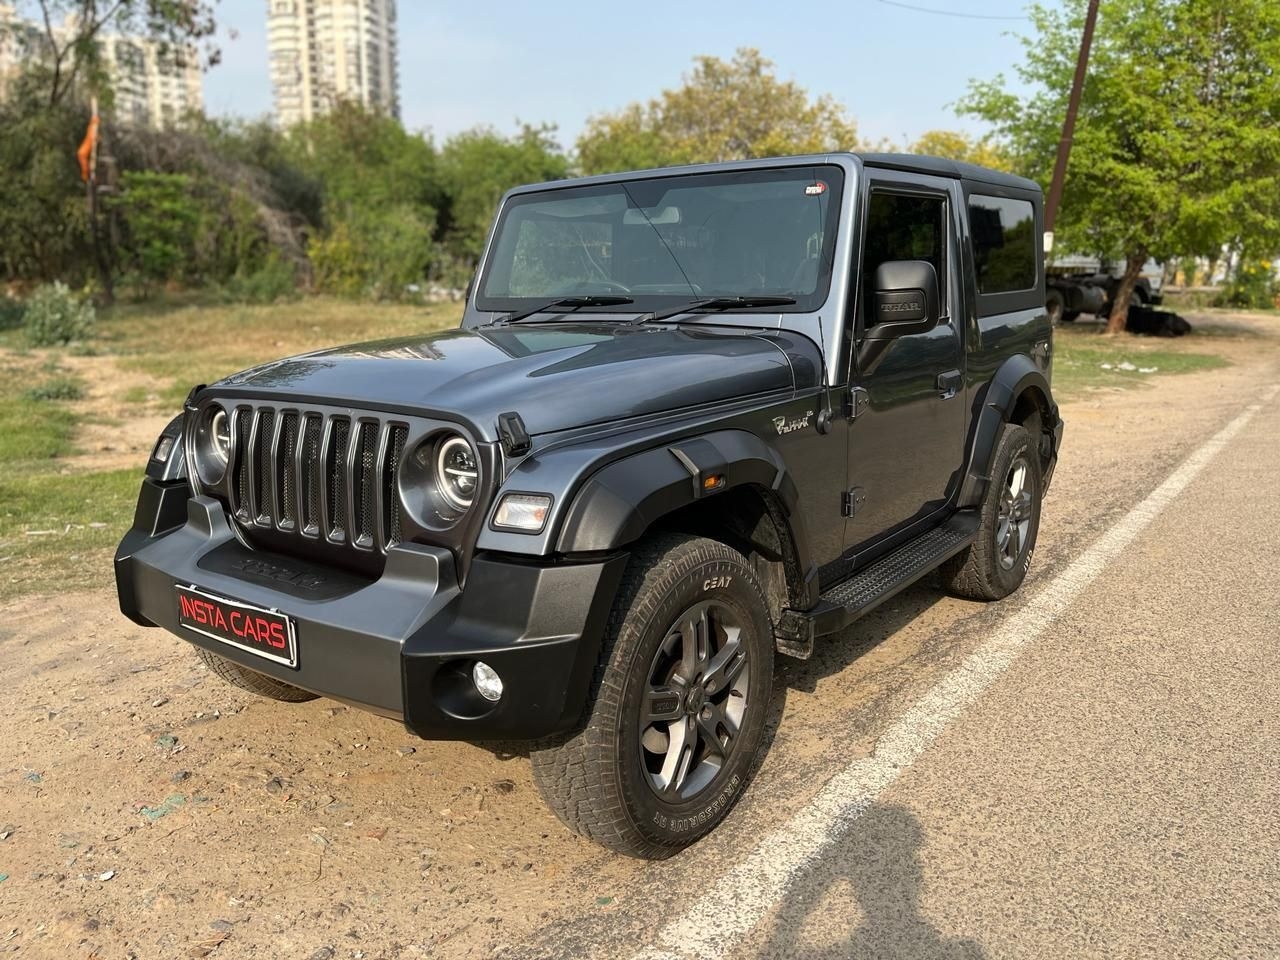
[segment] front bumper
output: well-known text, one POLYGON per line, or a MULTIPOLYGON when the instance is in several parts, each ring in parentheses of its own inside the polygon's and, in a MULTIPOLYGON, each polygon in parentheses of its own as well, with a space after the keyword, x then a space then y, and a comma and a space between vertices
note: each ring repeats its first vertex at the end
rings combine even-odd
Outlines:
POLYGON ((589 562, 518 563, 480 555, 473 560, 462 590, 449 550, 410 543, 391 548, 381 577, 369 579, 301 559, 248 549, 236 537, 219 502, 209 497, 190 497, 185 482, 169 485, 144 480, 133 528, 125 536, 114 559, 121 611, 137 623, 158 626, 264 675, 403 721, 409 731, 428 739, 533 739, 566 729, 579 718, 587 696, 610 606, 626 560, 624 553, 589 562), (296 621, 298 668, 276 663, 180 626, 175 587, 180 585, 285 613, 296 621), (502 676, 505 691, 497 704, 484 700, 470 683, 470 668, 482 659, 502 676))

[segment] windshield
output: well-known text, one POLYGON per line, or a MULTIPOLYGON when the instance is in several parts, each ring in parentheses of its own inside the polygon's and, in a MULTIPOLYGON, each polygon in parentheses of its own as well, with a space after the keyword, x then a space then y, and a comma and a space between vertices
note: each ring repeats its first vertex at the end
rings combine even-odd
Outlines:
POLYGON ((478 286, 476 308, 491 311, 518 311, 560 298, 597 295, 629 297, 633 302, 592 307, 591 312, 657 311, 696 298, 771 296, 793 298, 795 304, 769 305, 768 312, 809 312, 826 301, 844 176, 838 165, 805 166, 678 176, 557 189, 515 196, 503 208, 489 258, 478 286))

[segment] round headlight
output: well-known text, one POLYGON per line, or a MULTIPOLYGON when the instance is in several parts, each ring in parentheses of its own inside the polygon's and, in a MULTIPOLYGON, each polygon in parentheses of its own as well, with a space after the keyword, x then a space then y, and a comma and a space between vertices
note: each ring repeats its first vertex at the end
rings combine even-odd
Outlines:
POLYGON ((220 406, 214 404, 205 409, 198 422, 194 447, 194 459, 199 477, 206 484, 215 485, 221 482, 227 470, 230 452, 230 422, 227 412, 220 406))
POLYGON ((440 494, 449 506, 460 512, 469 510, 475 499, 479 473, 476 456, 467 440, 460 436, 453 436, 439 444, 436 459, 436 478, 440 494))
POLYGON ((224 409, 216 407, 210 419, 210 450, 218 461, 224 466, 228 463, 230 449, 230 433, 229 420, 224 409))

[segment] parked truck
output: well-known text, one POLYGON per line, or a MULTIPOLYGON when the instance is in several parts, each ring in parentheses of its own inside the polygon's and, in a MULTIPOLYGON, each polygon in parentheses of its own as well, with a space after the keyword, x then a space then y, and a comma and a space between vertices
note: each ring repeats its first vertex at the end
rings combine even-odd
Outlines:
MULTIPOLYGON (((1046 309, 1053 323, 1074 322, 1082 312, 1104 316, 1110 313, 1115 293, 1121 283, 1123 264, 1112 264, 1100 259, 1075 255, 1050 258, 1046 266, 1046 309)), ((1130 297, 1129 306, 1154 306, 1162 303, 1163 267, 1154 260, 1148 260, 1130 297)))

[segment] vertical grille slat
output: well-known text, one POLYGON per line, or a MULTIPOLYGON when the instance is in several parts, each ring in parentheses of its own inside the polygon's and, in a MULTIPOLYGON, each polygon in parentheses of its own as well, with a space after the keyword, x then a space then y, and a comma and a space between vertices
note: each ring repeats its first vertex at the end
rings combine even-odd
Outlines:
POLYGON ((321 520, 320 502, 324 485, 320 445, 322 420, 319 415, 307 415, 298 454, 299 458, 299 495, 302 531, 309 536, 319 534, 321 520))
POLYGON ((383 501, 385 546, 388 548, 401 542, 403 538, 401 511, 396 480, 408 435, 407 427, 400 425, 393 425, 390 430, 381 488, 383 501))
POLYGON ((251 435, 252 413, 247 409, 241 409, 236 416, 236 436, 233 441, 235 445, 235 466, 234 485, 236 501, 234 508, 235 515, 240 519, 246 521, 252 518, 250 499, 250 476, 247 454, 251 435))
POLYGON ((294 411, 282 414, 280 426, 280 439, 276 449, 277 455, 275 474, 277 489, 276 505, 277 513, 277 527, 286 530, 294 530, 298 521, 297 475, 298 471, 297 458, 299 414, 294 411))
POLYGON ((255 455, 253 465, 253 479, 256 502, 256 519, 258 523, 271 524, 273 517, 274 484, 272 482, 273 466, 273 445, 275 425, 275 415, 271 409, 263 409, 258 412, 256 431, 255 455))
POLYGON ((344 541, 348 525, 348 489, 347 476, 348 444, 350 424, 346 418, 335 418, 332 422, 330 441, 325 460, 326 488, 327 497, 326 508, 327 527, 326 534, 331 540, 344 541))
POLYGON ((376 514, 374 503, 377 487, 375 476, 375 467, 377 460, 378 425, 366 422, 359 425, 357 448, 354 452, 352 478, 352 502, 353 512, 352 539, 357 545, 370 546, 373 541, 376 514))

